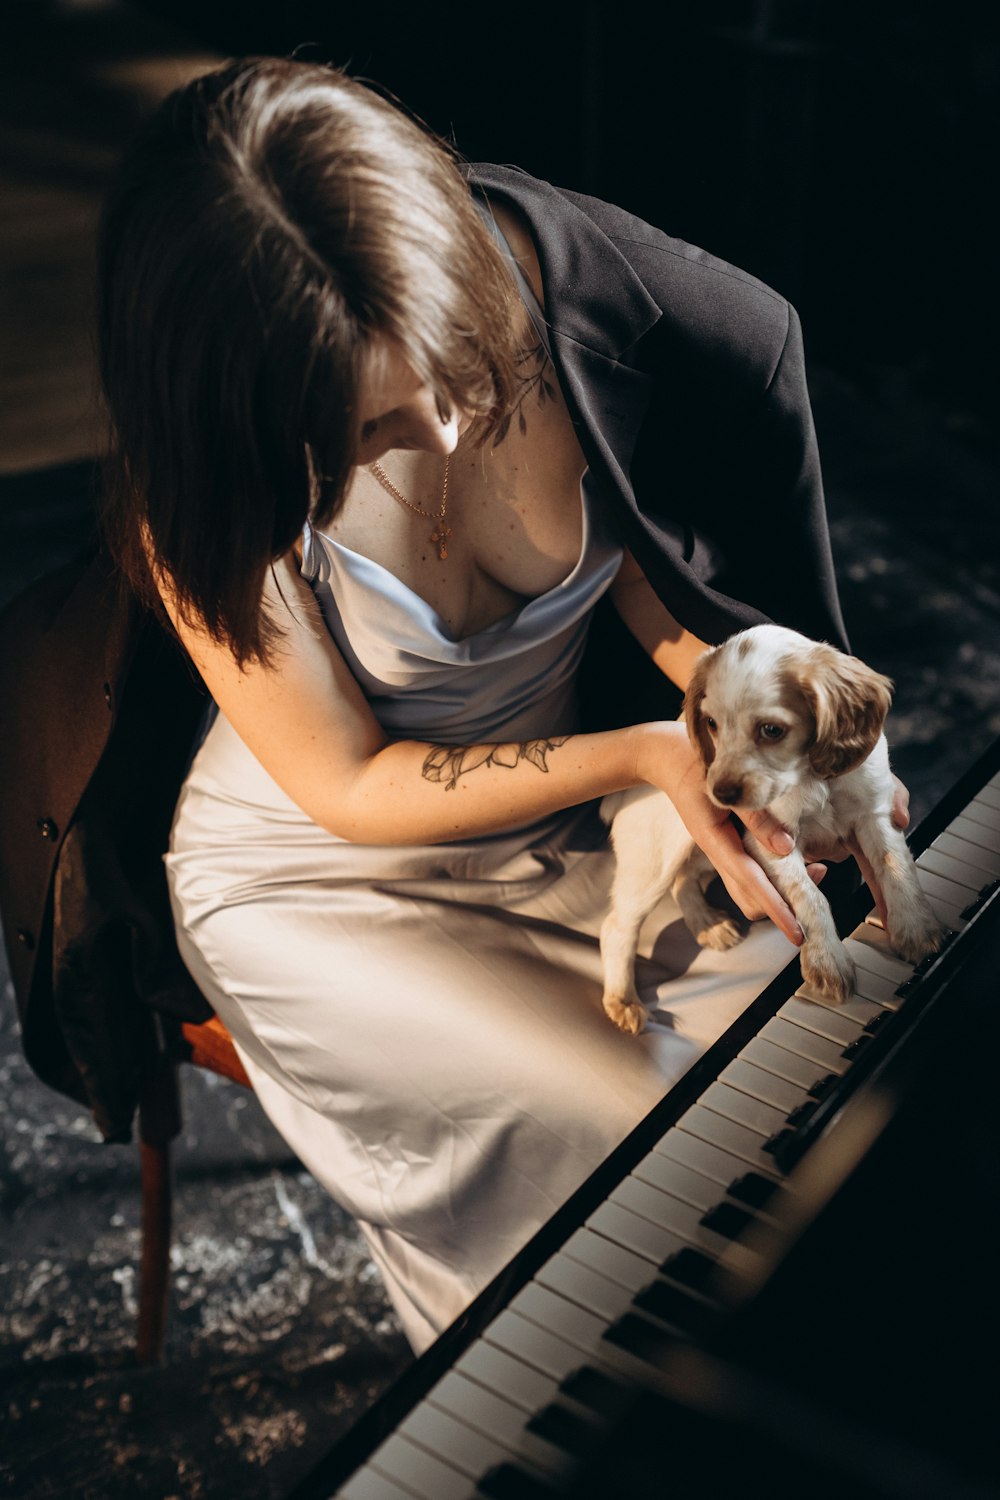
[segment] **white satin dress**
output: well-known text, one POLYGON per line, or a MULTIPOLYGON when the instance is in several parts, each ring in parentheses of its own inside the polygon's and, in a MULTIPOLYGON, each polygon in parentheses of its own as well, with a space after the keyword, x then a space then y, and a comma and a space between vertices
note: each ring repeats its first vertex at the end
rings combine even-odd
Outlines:
MULTIPOLYGON (((744 944, 723 954, 698 950, 667 899, 647 921, 637 980, 654 1020, 639 1038, 622 1035, 603 1014, 598 936, 613 872, 605 831, 593 803, 516 831, 472 841, 421 847, 365 846, 341 840, 320 829, 281 791, 219 714, 192 765, 177 806, 167 867, 180 948, 196 981, 232 1034, 263 1107, 307 1168, 358 1219, 411 1343, 420 1351, 452 1320, 775 974, 794 951, 773 926, 757 924, 744 944)), ((601 530, 585 483, 582 557, 564 582, 483 633, 455 642, 434 610, 384 569, 316 532, 307 535, 303 564, 336 639, 389 733, 444 743, 516 740, 571 732, 575 721, 574 674, 594 602, 613 580, 620 553, 601 530)))
MULTIPOLYGON (((448 1325, 790 958, 794 949, 771 924, 757 924, 744 944, 723 954, 698 950, 668 897, 647 919, 636 978, 653 1020, 639 1038, 621 1034, 603 1013, 598 933, 611 887, 612 857, 595 803, 501 835, 424 847, 360 846, 322 831, 279 789, 220 713, 193 761, 178 803, 166 863, 180 950, 195 980, 231 1033, 263 1108, 306 1167, 356 1217, 414 1350, 421 1351, 448 1325)), ((394 736, 452 745, 571 734, 577 726, 576 677, 593 606, 614 580, 622 552, 602 525, 599 499, 588 475, 582 485, 583 539, 578 563, 561 583, 481 632, 456 641, 435 611, 387 570, 315 530, 306 529, 302 567, 330 630, 385 730, 394 736)))

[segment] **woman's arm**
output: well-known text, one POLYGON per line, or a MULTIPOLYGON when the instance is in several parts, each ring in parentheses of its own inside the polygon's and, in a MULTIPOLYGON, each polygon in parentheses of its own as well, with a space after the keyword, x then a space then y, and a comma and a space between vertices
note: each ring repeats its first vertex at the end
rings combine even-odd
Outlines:
POLYGON ((614 607, 632 634, 663 673, 684 692, 695 661, 708 647, 706 643, 681 626, 659 598, 631 553, 626 548, 621 567, 609 592, 614 607))
MULTIPOLYGON (((526 823, 610 792, 648 781, 667 793, 748 917, 769 916, 797 943, 802 936, 788 907, 753 862, 748 859, 727 816, 705 798, 700 767, 682 724, 675 722, 644 724, 617 730, 502 745, 442 746, 415 740, 393 741, 383 732, 326 627, 311 591, 289 558, 281 560, 269 576, 264 601, 286 633, 270 666, 256 663, 241 671, 228 648, 180 617, 165 584, 160 591, 182 641, 223 714, 278 785, 321 827, 352 842, 401 845, 472 838, 526 823)), ((770 819, 755 831, 765 839, 776 833, 775 853, 783 852, 780 830, 770 819)))

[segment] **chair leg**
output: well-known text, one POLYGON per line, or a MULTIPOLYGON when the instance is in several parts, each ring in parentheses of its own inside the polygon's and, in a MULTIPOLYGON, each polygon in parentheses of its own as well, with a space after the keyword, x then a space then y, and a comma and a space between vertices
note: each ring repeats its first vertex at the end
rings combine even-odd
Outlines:
POLYGON ((141 1247, 139 1307, 136 1352, 138 1362, 143 1365, 158 1363, 162 1358, 168 1313, 172 1204, 171 1141, 179 1132, 181 1124, 177 1066, 165 1061, 146 1083, 140 1103, 141 1247))

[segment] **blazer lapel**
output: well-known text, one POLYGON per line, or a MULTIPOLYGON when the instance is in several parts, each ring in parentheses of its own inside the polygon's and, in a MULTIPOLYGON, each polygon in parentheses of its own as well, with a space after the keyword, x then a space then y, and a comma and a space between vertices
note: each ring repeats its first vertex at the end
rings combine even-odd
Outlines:
POLYGON ((628 364, 624 356, 663 315, 638 275, 614 244, 582 210, 550 185, 508 166, 476 165, 470 170, 473 183, 487 193, 512 201, 530 223, 538 253, 546 315, 551 328, 553 356, 589 468, 634 508, 630 471, 637 435, 651 398, 652 378, 628 364))

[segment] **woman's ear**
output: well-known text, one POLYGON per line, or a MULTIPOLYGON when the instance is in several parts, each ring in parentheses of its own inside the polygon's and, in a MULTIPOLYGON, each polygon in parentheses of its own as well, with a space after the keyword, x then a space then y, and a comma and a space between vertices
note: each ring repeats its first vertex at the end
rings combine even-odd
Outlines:
POLYGON ((705 725, 701 711, 701 705, 706 689, 709 661, 715 651, 709 650, 697 659, 689 680, 684 699, 684 715, 689 738, 700 754, 705 767, 711 765, 715 755, 714 742, 705 725))
POLYGON ((891 702, 893 682, 857 658, 845 654, 826 644, 815 644, 796 679, 814 717, 814 737, 809 749, 810 762, 817 775, 829 779, 852 771, 867 758, 879 739, 891 702))

